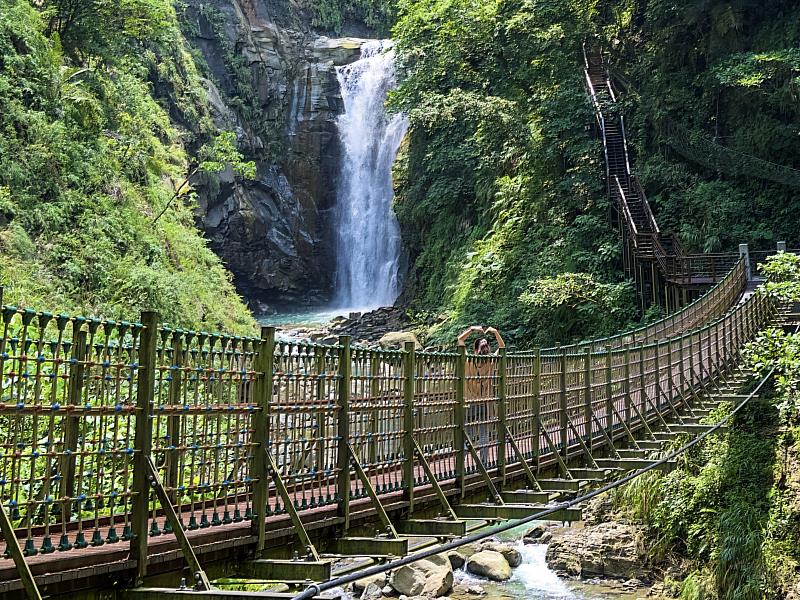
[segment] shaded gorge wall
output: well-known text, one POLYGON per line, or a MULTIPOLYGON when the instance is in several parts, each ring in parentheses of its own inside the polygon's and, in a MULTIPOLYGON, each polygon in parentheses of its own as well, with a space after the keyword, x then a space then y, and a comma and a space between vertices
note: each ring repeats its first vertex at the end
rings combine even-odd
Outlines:
POLYGON ((232 173, 199 181, 197 218, 214 250, 232 271, 237 289, 244 296, 256 314, 304 306, 321 306, 331 301, 335 268, 332 214, 336 199, 336 181, 342 152, 335 120, 344 110, 336 69, 360 59, 362 38, 328 38, 313 31, 308 17, 287 1, 257 0, 189 0, 182 14, 183 27, 201 70, 217 127, 236 132, 242 152, 259 166, 256 180, 234 185, 232 173))

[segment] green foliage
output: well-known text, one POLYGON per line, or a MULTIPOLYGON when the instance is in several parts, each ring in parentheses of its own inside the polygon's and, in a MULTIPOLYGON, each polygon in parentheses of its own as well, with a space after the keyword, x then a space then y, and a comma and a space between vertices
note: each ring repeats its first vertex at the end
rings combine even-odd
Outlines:
POLYGON ((545 344, 614 330, 626 325, 632 312, 632 297, 618 282, 619 237, 607 223, 608 206, 603 194, 601 150, 585 128, 593 118, 578 68, 581 44, 593 28, 594 3, 535 0, 401 0, 395 34, 402 85, 390 98, 390 107, 408 113, 411 130, 395 169, 396 197, 395 209, 411 253, 412 269, 406 292, 416 311, 444 311, 448 319, 432 336, 446 342, 463 326, 477 322, 496 324, 518 345, 545 344), (587 274, 596 282, 591 303, 585 304, 573 327, 550 326, 569 309, 564 305, 549 307, 518 300, 534 286, 566 272, 587 274), (597 307, 614 305, 618 310, 603 314, 597 307))
POLYGON ((800 334, 789 334, 781 329, 771 328, 761 332, 754 342, 748 343, 745 349, 745 355, 749 367, 758 375, 764 377, 774 368, 774 380, 778 396, 778 407, 783 421, 788 424, 795 424, 800 423, 800 394, 798 390, 800 386, 800 334))
POLYGON ((235 132, 222 132, 199 150, 198 156, 201 161, 198 170, 209 173, 219 173, 228 168, 232 169, 234 173, 245 179, 253 179, 256 174, 256 166, 254 161, 246 161, 237 148, 235 132))
POLYGON ((171 3, 163 0, 44 0, 35 4, 40 5, 47 24, 46 33, 48 37, 57 35, 67 53, 77 56, 100 56, 107 60, 121 54, 126 54, 133 50, 132 45, 143 49, 146 41, 169 35, 174 16, 171 3))
POLYGON ((628 283, 611 284, 598 282, 590 275, 583 273, 563 273, 554 277, 539 279, 531 283, 528 290, 520 296, 520 302, 526 309, 531 321, 542 323, 549 323, 550 334, 553 339, 572 339, 585 335, 586 330, 604 334, 611 333, 616 324, 630 320, 633 316, 632 307, 635 293, 628 283))
POLYGON ((632 9, 631 19, 608 20, 603 36, 616 70, 629 84, 626 95, 626 120, 636 154, 638 170, 655 207, 661 228, 673 228, 692 251, 735 250, 736 244, 747 241, 753 249, 774 248, 775 241, 800 239, 799 221, 791 216, 796 209, 797 169, 800 164, 800 147, 797 143, 797 124, 800 119, 800 5, 792 0, 778 0, 766 3, 751 0, 694 0, 678 3, 661 0, 646 3, 627 0, 615 3, 632 9))
POLYGON ((614 505, 627 516, 645 526, 649 532, 651 555, 655 560, 674 554, 683 555, 699 567, 683 582, 681 599, 717 598, 729 600, 764 598, 771 585, 771 575, 765 569, 764 548, 771 504, 776 441, 772 433, 777 422, 777 411, 766 401, 754 401, 733 419, 732 431, 724 436, 711 436, 684 456, 680 467, 666 475, 652 475, 637 479, 615 492, 614 505))
POLYGON ((24 0, 2 0, 0 8, 0 236, 3 258, 0 279, 5 286, 4 302, 33 307, 91 313, 114 318, 134 319, 142 309, 155 309, 177 326, 252 332, 252 319, 234 291, 229 275, 196 231, 190 206, 182 204, 154 226, 151 220, 173 195, 171 182, 185 177, 188 168, 183 142, 208 134, 210 121, 196 86, 188 96, 180 92, 198 81, 182 44, 169 0, 80 3, 79 19, 68 23, 62 13, 71 3, 46 4, 39 12, 24 0), (178 130, 152 90, 156 86, 174 99, 175 112, 195 120, 197 131, 178 130), (102 29, 109 6, 120 11, 108 24, 121 30, 102 29), (117 39, 121 44, 103 43, 104 39, 117 39))
POLYGON ((391 0, 300 0, 300 5, 312 14, 312 26, 325 30, 341 34, 346 24, 351 23, 364 24, 379 35, 384 35, 388 33, 395 19, 395 2, 391 0))
POLYGON ((777 298, 778 300, 786 302, 800 302, 800 256, 790 253, 781 252, 766 259, 765 263, 758 265, 759 271, 768 279, 761 291, 777 298))

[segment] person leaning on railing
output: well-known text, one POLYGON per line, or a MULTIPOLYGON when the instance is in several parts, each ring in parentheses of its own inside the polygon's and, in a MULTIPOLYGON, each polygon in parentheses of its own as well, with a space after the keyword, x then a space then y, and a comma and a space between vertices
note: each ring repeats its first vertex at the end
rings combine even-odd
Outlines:
POLYGON ((487 423, 488 417, 488 408, 486 400, 495 397, 494 389, 497 372, 497 366, 496 362, 481 357, 499 354, 499 349, 505 348, 505 342, 497 329, 490 327, 471 326, 459 335, 457 341, 458 346, 465 346, 468 338, 474 334, 490 334, 494 336, 498 349, 492 353, 489 341, 484 337, 476 338, 472 344, 473 350, 473 356, 467 358, 465 369, 464 399, 470 403, 465 417, 466 430, 476 447, 480 447, 480 459, 485 464, 488 458, 488 448, 489 440, 487 423))

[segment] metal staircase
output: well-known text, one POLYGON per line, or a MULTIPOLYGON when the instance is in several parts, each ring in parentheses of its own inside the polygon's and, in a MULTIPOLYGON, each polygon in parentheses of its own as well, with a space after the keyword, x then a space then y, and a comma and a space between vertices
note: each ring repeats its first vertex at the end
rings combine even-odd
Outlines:
POLYGON ((687 253, 677 237, 672 232, 663 232, 655 219, 643 187, 631 167, 632 162, 627 141, 624 116, 619 108, 617 95, 601 49, 584 49, 584 66, 586 85, 594 107, 605 156, 608 194, 616 211, 623 240, 623 264, 626 275, 635 280, 643 309, 653 304, 663 305, 668 311, 687 304, 728 273, 740 256, 736 253, 691 255, 687 253))

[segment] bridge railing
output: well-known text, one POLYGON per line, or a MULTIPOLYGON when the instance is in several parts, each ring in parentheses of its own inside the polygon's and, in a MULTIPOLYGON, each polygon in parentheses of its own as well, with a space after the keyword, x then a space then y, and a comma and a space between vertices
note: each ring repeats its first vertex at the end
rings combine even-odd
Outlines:
POLYGON ((597 342, 530 353, 472 356, 461 348, 455 353, 416 353, 412 345, 398 351, 353 347, 345 336, 332 346, 275 341, 274 330, 265 328, 257 339, 174 329, 160 325, 151 312, 135 323, 85 319, 3 307, 0 352, 0 499, 27 556, 79 551, 88 546, 130 543, 141 574, 146 567, 147 538, 173 535, 160 488, 187 530, 238 527, 257 533, 288 515, 329 508, 347 519, 352 503, 398 494, 413 502, 415 488, 428 483, 417 448, 440 485, 459 488, 487 472, 499 482, 514 475, 522 459, 537 471, 583 451, 596 448, 673 410, 734 361, 739 348, 773 317, 777 308, 760 293, 731 309, 743 284, 740 263, 724 282, 700 302, 649 328, 597 342))
POLYGON ((542 349, 542 354, 552 354, 564 351, 581 353, 588 349, 592 351, 604 351, 609 346, 613 349, 619 348, 627 344, 644 343, 671 336, 697 327, 712 320, 726 312, 741 295, 747 285, 745 261, 738 259, 722 280, 698 299, 680 310, 651 324, 608 337, 557 347, 542 349))

